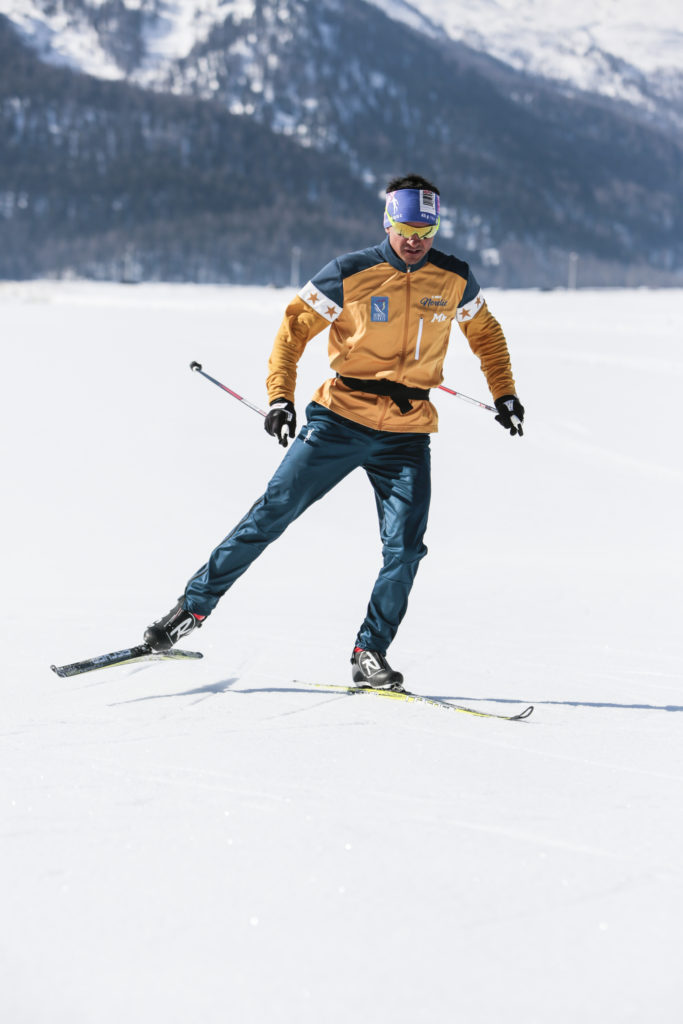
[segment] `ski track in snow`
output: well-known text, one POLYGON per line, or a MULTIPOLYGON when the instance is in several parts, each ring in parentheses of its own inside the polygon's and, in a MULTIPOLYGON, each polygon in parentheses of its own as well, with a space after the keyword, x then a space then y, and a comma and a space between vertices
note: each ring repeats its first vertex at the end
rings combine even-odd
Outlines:
MULTIPOLYGON (((5 384, 0 408, 6 486, 3 609, 5 662, 0 746, 4 1021, 113 1024, 121 1021, 267 1024, 410 1024, 451 1020, 537 1024, 679 1024, 683 992, 679 964, 682 933, 683 644, 680 634, 681 533, 680 389, 683 294, 679 291, 492 292, 487 296, 509 339, 520 396, 527 409, 525 438, 512 439, 483 411, 439 393, 440 432, 433 440, 434 494, 427 546, 405 622, 390 655, 415 692, 505 713, 531 702, 536 711, 525 723, 442 714, 432 707, 317 693, 290 681, 347 682, 349 651, 381 557, 373 501, 363 474, 355 474, 314 507, 257 561, 187 646, 204 651, 202 662, 147 664, 59 680, 48 667, 137 642, 145 625, 171 606, 186 579, 258 496, 282 456, 257 416, 188 370, 191 359, 257 404, 263 404, 267 355, 290 292, 247 288, 35 282, 0 284, 5 384)), ((445 369, 445 384, 487 401, 479 368, 456 328, 445 369)), ((308 397, 327 373, 324 338, 317 338, 301 360, 297 404, 301 423, 308 397)))

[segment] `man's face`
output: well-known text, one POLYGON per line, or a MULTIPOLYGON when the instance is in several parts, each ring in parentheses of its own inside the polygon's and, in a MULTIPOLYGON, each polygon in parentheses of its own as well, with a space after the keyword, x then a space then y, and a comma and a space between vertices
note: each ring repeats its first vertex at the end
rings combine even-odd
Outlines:
MULTIPOLYGON (((434 241, 433 237, 420 239, 416 233, 409 238, 403 237, 391 225, 387 230, 391 247, 398 256, 408 265, 413 265, 420 262, 431 248, 434 241)), ((424 227, 424 224, 409 223, 401 226, 406 227, 424 227)))

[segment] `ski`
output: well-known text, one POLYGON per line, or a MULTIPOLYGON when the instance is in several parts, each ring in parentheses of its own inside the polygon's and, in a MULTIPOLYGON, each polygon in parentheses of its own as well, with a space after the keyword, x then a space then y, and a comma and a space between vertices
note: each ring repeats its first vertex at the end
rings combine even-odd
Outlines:
POLYGON ((351 694, 370 694, 391 699, 407 702, 418 702, 433 706, 443 710, 447 710, 474 715, 480 717, 488 717, 511 721, 523 720, 529 717, 534 710, 533 706, 528 706, 518 713, 513 715, 508 715, 461 706, 442 699, 424 696, 403 689, 397 690, 375 688, 367 686, 343 685, 320 683, 310 683, 294 679, 294 683, 323 690, 351 694))
POLYGON ((155 652, 148 644, 141 644, 136 646, 87 659, 82 661, 61 666, 51 665, 51 669, 62 678, 69 677, 117 665, 130 664, 146 661, 181 660, 199 659, 204 656, 199 652, 173 649, 166 651, 155 652))

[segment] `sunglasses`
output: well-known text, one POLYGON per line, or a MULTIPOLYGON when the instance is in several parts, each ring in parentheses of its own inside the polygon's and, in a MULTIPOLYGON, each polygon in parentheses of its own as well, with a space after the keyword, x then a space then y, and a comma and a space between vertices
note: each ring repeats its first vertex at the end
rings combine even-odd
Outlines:
POLYGON ((392 228, 402 237, 409 239, 416 235, 421 239, 430 238, 435 236, 439 228, 440 218, 438 218, 435 224, 426 225, 422 227, 417 227, 394 220, 388 212, 385 213, 390 223, 392 228))

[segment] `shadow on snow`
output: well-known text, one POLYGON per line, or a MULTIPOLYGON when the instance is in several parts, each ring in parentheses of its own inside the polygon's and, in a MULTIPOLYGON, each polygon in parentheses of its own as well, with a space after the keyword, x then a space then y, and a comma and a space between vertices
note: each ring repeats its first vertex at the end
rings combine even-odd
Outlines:
MULTIPOLYGON (((233 677, 200 687, 173 693, 155 694, 133 698, 128 700, 116 702, 109 706, 117 706, 147 701, 183 697, 203 697, 225 693, 239 682, 239 677, 233 677)), ((655 705, 643 703, 625 704, 610 702, 543 700, 533 700, 535 706, 554 706, 634 710, 651 710, 671 712, 683 712, 683 705, 655 705)), ((524 703, 526 699, 500 698, 458 695, 428 694, 434 699, 459 702, 508 704, 513 705, 524 703)), ((262 693, 312 693, 308 688, 294 686, 263 686, 259 687, 249 687, 232 691, 243 695, 262 693)))

